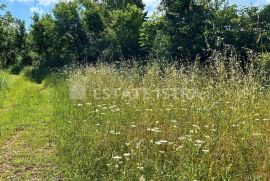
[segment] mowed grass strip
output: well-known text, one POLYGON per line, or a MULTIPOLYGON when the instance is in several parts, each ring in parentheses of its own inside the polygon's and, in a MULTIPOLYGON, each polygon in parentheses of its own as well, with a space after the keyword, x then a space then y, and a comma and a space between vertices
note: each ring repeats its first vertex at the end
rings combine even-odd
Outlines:
POLYGON ((5 93, 5 98, 2 106, 0 110, 1 117, 0 118, 0 144, 1 148, 0 165, 0 178, 4 180, 16 179, 29 180, 34 180, 53 179, 58 178, 56 159, 55 152, 55 147, 53 141, 53 130, 51 129, 52 107, 52 98, 49 89, 45 89, 43 85, 39 85, 28 81, 21 76, 14 76, 6 74, 5 75, 9 85, 8 89, 5 93))

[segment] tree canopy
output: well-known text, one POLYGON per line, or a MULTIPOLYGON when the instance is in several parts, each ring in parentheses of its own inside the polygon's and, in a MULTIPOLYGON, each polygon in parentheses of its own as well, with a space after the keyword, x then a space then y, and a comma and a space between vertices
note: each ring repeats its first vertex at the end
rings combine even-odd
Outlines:
POLYGON ((5 6, 0 4, 0 9, 3 13, 0 17, 0 67, 21 66, 40 66, 48 68, 61 67, 70 64, 93 63, 101 59, 108 62, 131 59, 147 59, 152 58, 190 62, 197 60, 206 61, 209 56, 218 51, 226 55, 233 54, 240 60, 246 62, 251 51, 255 55, 264 53, 269 51, 270 21, 270 5, 262 7, 245 7, 241 8, 230 4, 223 0, 162 0, 157 11, 150 18, 145 11, 145 6, 141 0, 107 0, 97 1, 75 0, 74 1, 62 2, 57 3, 50 14, 34 14, 31 27, 26 32, 24 22, 12 16, 10 12, 5 12, 5 6))

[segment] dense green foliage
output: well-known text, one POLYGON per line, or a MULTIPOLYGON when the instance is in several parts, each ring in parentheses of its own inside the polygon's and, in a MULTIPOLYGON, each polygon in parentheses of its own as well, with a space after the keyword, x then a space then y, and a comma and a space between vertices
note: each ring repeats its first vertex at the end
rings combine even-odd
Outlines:
MULTIPOLYGON (((2 67, 6 67, 25 61, 23 56, 25 52, 24 51, 26 45, 25 41, 25 37, 26 35, 24 22, 17 19, 13 17, 12 16, 9 12, 8 12, 1 16, 0 17, 0 66, 2 67)), ((0 12, 1 10, 3 8, 0 8, 0 12)))
MULTIPOLYGON (((229 4, 224 1, 166 0, 162 0, 157 11, 150 18, 144 11, 144 3, 140 0, 127 0, 113 1, 109 0, 99 1, 75 0, 56 4, 51 14, 42 15, 36 14, 32 17, 33 23, 27 32, 23 22, 15 18, 8 12, 0 16, 0 65, 5 68, 11 68, 12 72, 17 73, 25 66, 31 66, 32 75, 43 74, 52 68, 61 67, 71 64, 94 63, 100 60, 108 62, 112 62, 131 59, 146 60, 150 57, 183 63, 189 63, 199 60, 204 63, 210 57, 218 52, 228 57, 234 57, 244 65, 250 61, 250 57, 269 52, 270 20, 270 5, 263 7, 246 7, 242 8, 229 4)), ((4 12, 4 5, 0 9, 4 12)))

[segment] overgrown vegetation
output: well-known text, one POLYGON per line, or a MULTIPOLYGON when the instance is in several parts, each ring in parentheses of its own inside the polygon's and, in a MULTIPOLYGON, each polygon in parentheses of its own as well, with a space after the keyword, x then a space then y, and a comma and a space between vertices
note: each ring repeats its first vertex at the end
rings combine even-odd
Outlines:
POLYGON ((159 66, 152 65, 144 69, 145 73, 142 77, 140 69, 115 68, 107 65, 101 65, 73 71, 69 73, 70 77, 66 82, 56 85, 56 94, 54 106, 54 116, 57 132, 58 147, 63 173, 67 179, 84 180, 127 180, 131 179, 138 180, 207 180, 211 179, 224 180, 267 180, 269 176, 269 133, 268 129, 270 117, 270 93, 269 88, 262 85, 263 79, 251 67, 249 73, 243 74, 235 64, 225 65, 220 62, 203 71, 200 66, 194 66, 188 70, 166 65, 161 76, 159 66), (70 88, 78 85, 76 93, 81 90, 80 85, 85 85, 87 94, 83 100, 71 100, 75 98, 70 92, 70 88))
POLYGON ((24 22, 17 19, 7 12, 0 17, 0 28, 1 40, 0 47, 1 55, 0 60, 2 68, 10 68, 12 72, 17 74, 26 66, 31 66, 34 73, 28 73, 34 78, 43 80, 45 75, 53 69, 72 64, 78 64, 95 63, 100 59, 106 62, 115 62, 135 59, 139 62, 146 61, 151 57, 158 59, 163 59, 167 62, 175 62, 189 64, 197 60, 204 64, 209 58, 218 51, 225 56, 236 57, 236 61, 241 63, 242 68, 249 63, 251 57, 269 52, 269 5, 262 7, 239 7, 229 4, 223 0, 215 1, 173 0, 162 0, 157 11, 150 18, 144 11, 144 6, 142 0, 130 1, 96 1, 76 0, 74 1, 56 3, 52 13, 41 15, 37 13, 32 17, 32 25, 27 33, 24 22))
POLYGON ((16 76, 0 72, 0 153, 0 179, 33 180, 169 180, 269 180, 270 158, 269 152, 270 94, 270 57, 269 52, 270 4, 263 7, 239 7, 229 4, 224 0, 162 0, 156 12, 150 18, 146 12, 142 0, 96 1, 79 0, 57 2, 51 13, 42 15, 35 12, 28 32, 23 22, 4 10, 4 5, 0 5, 0 68, 7 69, 16 76), (43 84, 39 85, 25 80, 22 75, 43 84))

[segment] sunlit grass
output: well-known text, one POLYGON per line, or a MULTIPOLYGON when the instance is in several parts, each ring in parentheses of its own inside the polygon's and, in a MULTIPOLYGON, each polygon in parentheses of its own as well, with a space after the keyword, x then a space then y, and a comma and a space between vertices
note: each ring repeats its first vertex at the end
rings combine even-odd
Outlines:
POLYGON ((2 105, 3 101, 5 97, 6 91, 7 93, 8 85, 8 81, 4 73, 2 72, 0 72, 0 108, 2 105))
POLYGON ((51 127, 52 115, 52 95, 50 89, 29 81, 20 75, 16 76, 3 72, 0 72, 0 80, 4 80, 5 88, 0 91, 0 102, 1 100, 0 113, 0 180, 31 180, 35 179, 40 180, 52 180, 53 178, 57 179, 55 153, 53 138, 54 134, 51 127))
POLYGON ((116 69, 110 66, 102 65, 78 70, 72 72, 69 81, 58 83, 56 87, 56 93, 54 109, 54 117, 58 134, 59 143, 58 147, 66 177, 78 180, 91 180, 95 179, 106 180, 205 180, 213 179, 218 180, 263 180, 269 177, 269 160, 270 90, 262 83, 260 76, 255 76, 252 72, 243 74, 233 68, 226 71, 223 65, 219 65, 204 72, 195 66, 188 72, 183 69, 177 69, 172 66, 166 67, 161 75, 158 66, 150 66, 146 68, 143 77, 140 69, 116 69), (158 98, 154 92, 147 99, 143 96, 133 97, 126 93, 139 89, 154 90, 166 90, 176 88, 181 91, 177 98, 163 95, 158 98), (80 101, 70 100, 69 87, 78 82, 87 86, 87 98, 80 101), (104 99, 97 99, 94 94, 94 90, 105 90, 120 90, 120 96, 111 96, 104 99))

